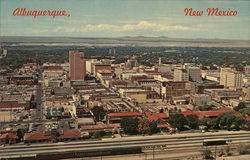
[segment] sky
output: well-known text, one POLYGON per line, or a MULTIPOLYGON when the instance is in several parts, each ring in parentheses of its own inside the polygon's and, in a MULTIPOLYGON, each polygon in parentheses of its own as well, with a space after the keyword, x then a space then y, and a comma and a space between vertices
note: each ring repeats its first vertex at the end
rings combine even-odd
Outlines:
POLYGON ((135 36, 146 36, 155 37, 164 36, 174 38, 197 38, 220 39, 229 39, 250 40, 250 0, 161 0, 52 0, 0 0, 0 36, 48 36, 81 37, 112 37, 135 36), (35 18, 31 16, 13 16, 13 11, 17 8, 26 8, 27 11, 40 10, 64 10, 71 16, 57 16, 54 18, 50 16, 39 16, 35 18), (206 8, 218 8, 226 11, 230 9, 238 12, 237 16, 207 16, 205 12, 206 8), (204 11, 203 16, 185 16, 184 11, 185 8, 193 8, 193 10, 200 10, 204 11))

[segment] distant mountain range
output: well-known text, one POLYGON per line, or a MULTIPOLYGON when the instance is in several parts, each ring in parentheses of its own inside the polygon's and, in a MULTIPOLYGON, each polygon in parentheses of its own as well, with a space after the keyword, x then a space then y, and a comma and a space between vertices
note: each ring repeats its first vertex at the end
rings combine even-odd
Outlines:
POLYGON ((171 38, 163 36, 159 37, 148 37, 140 36, 132 37, 128 36, 124 37, 109 38, 81 37, 35 37, 13 36, 0 36, 0 43, 6 45, 6 43, 10 45, 10 44, 15 45, 49 45, 47 46, 56 45, 69 45, 92 46, 195 46, 206 47, 204 46, 213 47, 211 46, 218 47, 250 47, 250 40, 236 40, 214 39, 191 39, 171 38))

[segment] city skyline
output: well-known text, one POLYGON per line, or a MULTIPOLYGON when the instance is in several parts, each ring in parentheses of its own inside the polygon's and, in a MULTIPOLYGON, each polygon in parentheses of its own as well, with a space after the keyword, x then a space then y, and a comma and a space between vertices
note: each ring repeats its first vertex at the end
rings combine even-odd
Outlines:
POLYGON ((113 37, 136 36, 157 37, 164 36, 174 38, 192 38, 221 39, 230 39, 249 40, 250 29, 249 8, 250 2, 242 0, 238 1, 198 1, 191 1, 187 2, 183 1, 152 1, 148 0, 143 2, 141 1, 121 1, 117 0, 107 1, 80 1, 76 0, 74 4, 67 1, 59 2, 58 0, 52 2, 46 0, 42 2, 25 0, 21 1, 17 0, 11 1, 1 0, 1 19, 0 36, 51 36, 74 37, 113 37), (12 16, 13 10, 17 8, 25 8, 28 10, 65 10, 70 16, 60 16, 53 18, 49 16, 42 16, 34 18, 31 16, 12 16), (204 10, 207 8, 217 8, 225 10, 229 9, 238 11, 238 16, 185 16, 184 8, 192 8, 195 10, 204 10))

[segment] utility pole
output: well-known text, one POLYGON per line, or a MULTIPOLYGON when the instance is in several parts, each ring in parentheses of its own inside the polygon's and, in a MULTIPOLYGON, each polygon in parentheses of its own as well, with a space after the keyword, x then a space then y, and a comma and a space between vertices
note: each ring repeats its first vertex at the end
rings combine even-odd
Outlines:
POLYGON ((154 154, 155 146, 153 146, 153 160, 154 160, 154 154))
POLYGON ((215 160, 216 160, 216 155, 217 149, 217 145, 215 145, 215 160))

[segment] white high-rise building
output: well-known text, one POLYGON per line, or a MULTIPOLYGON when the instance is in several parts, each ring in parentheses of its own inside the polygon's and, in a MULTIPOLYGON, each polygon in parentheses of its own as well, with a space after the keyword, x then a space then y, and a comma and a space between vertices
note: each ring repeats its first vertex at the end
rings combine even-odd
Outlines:
POLYGON ((232 69, 230 68, 221 68, 220 71, 220 85, 228 86, 227 85, 227 73, 232 71, 232 69))
POLYGON ((226 87, 235 87, 239 88, 243 86, 243 74, 239 72, 235 71, 230 68, 221 68, 220 75, 220 84, 225 86, 226 87))
POLYGON ((189 78, 190 80, 196 82, 201 82, 202 81, 201 74, 201 69, 198 67, 190 67, 188 68, 189 78))
POLYGON ((94 72, 94 64, 102 63, 100 62, 96 59, 89 59, 87 60, 86 61, 86 72, 93 74, 94 72))
POLYGON ((189 75, 187 70, 185 69, 175 69, 174 72, 174 81, 189 81, 189 75))

